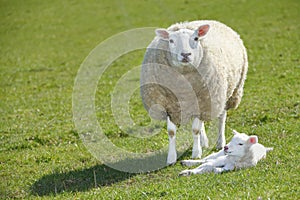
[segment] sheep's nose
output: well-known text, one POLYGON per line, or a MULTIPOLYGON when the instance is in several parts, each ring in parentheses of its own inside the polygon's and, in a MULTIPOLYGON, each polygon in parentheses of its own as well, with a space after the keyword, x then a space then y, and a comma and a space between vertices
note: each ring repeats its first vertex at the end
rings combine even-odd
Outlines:
POLYGON ((228 146, 224 146, 224 150, 227 151, 228 150, 228 146))
POLYGON ((186 58, 192 54, 190 53, 181 53, 181 57, 182 55, 185 59, 186 58))

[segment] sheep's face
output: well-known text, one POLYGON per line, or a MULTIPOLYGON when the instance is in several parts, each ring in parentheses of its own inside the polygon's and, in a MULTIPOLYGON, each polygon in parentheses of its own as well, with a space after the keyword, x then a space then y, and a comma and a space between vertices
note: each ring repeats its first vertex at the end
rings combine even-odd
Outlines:
POLYGON ((202 25, 195 31, 187 29, 180 29, 177 31, 168 31, 165 29, 157 29, 155 34, 162 39, 168 41, 169 45, 169 49, 171 56, 171 63, 176 67, 188 66, 193 67, 197 67, 200 63, 203 56, 203 51, 200 42, 200 40, 204 38, 207 33, 209 29, 209 25, 202 25))
POLYGON ((233 131, 234 136, 233 137, 229 143, 224 147, 224 153, 227 155, 233 156, 242 157, 246 154, 252 144, 254 144, 258 142, 258 140, 257 136, 249 136, 243 133, 238 133, 237 131, 233 131))

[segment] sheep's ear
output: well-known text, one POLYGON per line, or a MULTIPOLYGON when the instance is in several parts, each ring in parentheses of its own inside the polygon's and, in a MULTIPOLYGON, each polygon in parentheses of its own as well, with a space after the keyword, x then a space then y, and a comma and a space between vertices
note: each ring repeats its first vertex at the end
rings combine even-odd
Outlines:
POLYGON ((202 38, 208 33, 210 26, 208 24, 200 26, 197 30, 197 35, 201 38, 202 38))
POLYGON ((169 39, 169 32, 165 29, 156 29, 155 31, 156 35, 160 37, 161 38, 165 39, 169 39))
POLYGON ((250 136, 249 137, 248 141, 250 144, 254 144, 258 143, 258 137, 254 135, 250 136))
POLYGON ((233 130, 233 134, 235 135, 240 133, 235 130, 233 130))

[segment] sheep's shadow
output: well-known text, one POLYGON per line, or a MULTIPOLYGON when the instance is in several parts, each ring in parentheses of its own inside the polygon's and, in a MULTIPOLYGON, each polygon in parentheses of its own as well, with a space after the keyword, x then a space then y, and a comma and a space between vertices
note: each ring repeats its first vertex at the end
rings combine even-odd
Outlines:
MULTIPOLYGON (((118 182, 123 181, 138 174, 147 172, 154 171, 167 167, 165 162, 167 156, 166 152, 162 152, 151 156, 142 158, 126 158, 122 160, 117 161, 114 163, 109 163, 110 168, 106 165, 96 165, 92 167, 85 169, 76 170, 67 172, 55 172, 51 174, 43 176, 32 185, 30 189, 32 194, 38 196, 55 195, 64 192, 68 192, 87 191, 93 188, 104 186, 108 186, 118 182), (123 171, 119 171, 115 169, 126 169, 123 171), (129 168, 131 169, 132 173, 128 172, 129 168), (157 166, 154 170, 153 166, 157 166)), ((180 154, 186 153, 185 151, 181 151, 180 154)))
POLYGON ((87 190, 101 186, 105 186, 113 184, 127 179, 136 174, 125 173, 127 172, 121 172, 111 168, 104 165, 97 165, 90 168, 62 173, 55 173, 43 176, 43 177, 34 183, 31 187, 31 191, 33 195, 42 196, 51 195, 55 195, 64 192, 89 191, 87 190))
MULTIPOLYGON (((136 163, 136 168, 143 169, 140 172, 132 173, 120 171, 103 164, 94 166, 89 168, 77 170, 66 172, 55 172, 51 174, 46 175, 42 177, 33 184, 30 189, 32 194, 38 196, 45 196, 56 195, 60 193, 67 192, 78 192, 87 191, 91 189, 103 186, 109 186, 114 184, 128 179, 132 177, 142 173, 159 170, 168 167, 165 162, 167 154, 166 153, 162 153, 147 158, 125 159, 116 163, 118 167, 123 166, 131 166, 136 163), (153 162, 157 162, 162 165, 154 170, 147 171, 147 166, 149 170, 149 165, 153 164, 153 162)), ((186 155, 192 153, 189 151, 178 151, 181 156, 185 157, 186 155)))

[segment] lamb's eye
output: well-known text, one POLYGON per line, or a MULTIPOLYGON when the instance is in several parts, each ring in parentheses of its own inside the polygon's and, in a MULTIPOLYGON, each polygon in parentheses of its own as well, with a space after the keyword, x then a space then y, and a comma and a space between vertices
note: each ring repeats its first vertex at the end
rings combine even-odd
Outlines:
POLYGON ((174 43, 174 40, 170 39, 169 41, 170 43, 174 43))
POLYGON ((244 144, 240 143, 238 144, 241 146, 244 144))
POLYGON ((195 36, 194 41, 198 41, 198 39, 200 38, 196 37, 195 36))

